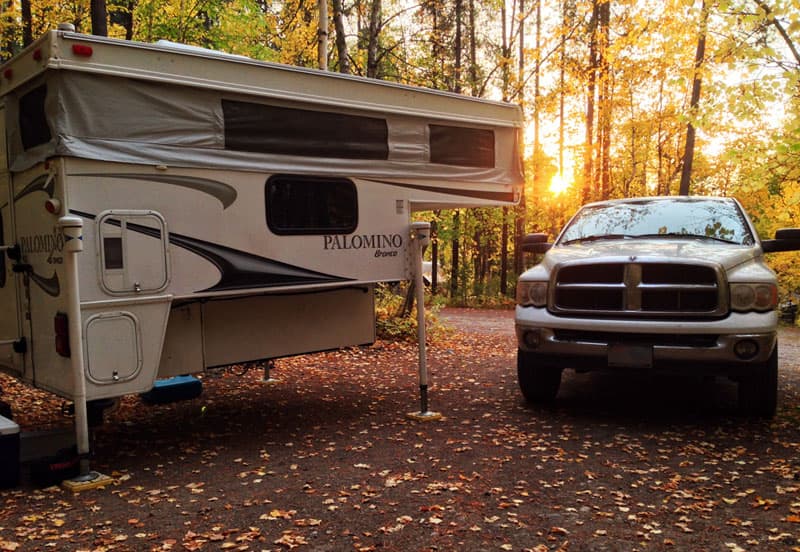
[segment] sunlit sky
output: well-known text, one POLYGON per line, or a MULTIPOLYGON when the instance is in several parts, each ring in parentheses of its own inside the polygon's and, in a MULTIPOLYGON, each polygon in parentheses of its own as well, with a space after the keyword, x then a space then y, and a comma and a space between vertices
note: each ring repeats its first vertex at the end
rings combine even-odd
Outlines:
MULTIPOLYGON (((788 78, 785 67, 763 61, 734 63, 715 63, 711 60, 710 73, 705 75, 701 97, 701 110, 706 109, 713 114, 706 129, 702 123, 697 129, 697 150, 712 160, 724 154, 729 145, 742 137, 744 131, 749 136, 759 132, 762 136, 781 127, 788 116, 785 97, 779 92, 781 82, 788 78), (737 93, 737 87, 741 86, 740 95, 749 93, 751 85, 769 89, 768 82, 774 80, 775 97, 770 99, 768 94, 763 97, 761 105, 753 104, 754 110, 742 119, 743 113, 732 110, 733 102, 728 100, 728 95, 737 93)), ((563 153, 563 168, 553 176, 548 188, 552 194, 557 195, 568 191, 581 171, 582 161, 580 154, 585 138, 583 115, 585 111, 584 98, 576 96, 566 98, 573 105, 566 105, 563 153)), ((553 112, 539 120, 540 142, 545 153, 557 165, 559 161, 559 149, 558 114, 553 112)), ((531 107, 526 108, 527 126, 525 130, 526 154, 532 154, 534 136, 531 107)), ((546 94, 557 87, 556 73, 551 71, 542 76, 542 93, 546 94)), ((777 40, 774 45, 776 59, 791 59, 791 54, 783 41, 777 40)), ((656 100, 646 95, 637 95, 637 101, 645 103, 656 100)), ((534 36, 527 36, 527 44, 534 44, 534 36)), ((531 95, 532 90, 527 90, 528 102, 532 102, 531 95)), ((686 87, 687 102, 691 82, 686 87)))

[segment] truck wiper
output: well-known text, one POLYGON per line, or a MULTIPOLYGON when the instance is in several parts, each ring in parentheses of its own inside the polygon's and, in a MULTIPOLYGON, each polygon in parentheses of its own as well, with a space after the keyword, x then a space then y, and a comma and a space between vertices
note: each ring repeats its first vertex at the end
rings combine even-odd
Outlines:
POLYGON ((634 236, 626 234, 602 234, 600 235, 594 235, 586 236, 578 238, 571 239, 560 243, 560 245, 567 245, 575 243, 584 243, 603 240, 630 239, 639 236, 634 236))
POLYGON ((674 238, 699 239, 716 241, 729 244, 742 245, 735 241, 713 236, 698 234, 675 232, 669 232, 667 233, 658 233, 637 235, 636 238, 674 238))

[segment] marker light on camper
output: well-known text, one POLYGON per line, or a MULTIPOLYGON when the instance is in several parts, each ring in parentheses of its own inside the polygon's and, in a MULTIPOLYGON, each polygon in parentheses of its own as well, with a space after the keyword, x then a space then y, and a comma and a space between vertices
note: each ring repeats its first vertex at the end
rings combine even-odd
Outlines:
POLYGON ((76 56, 89 57, 93 54, 92 47, 87 45, 81 44, 72 44, 72 51, 76 56))
POLYGON ((43 57, 41 49, 36 49, 33 53, 33 59, 36 61, 40 61, 42 58, 43 57))
POLYGON ((12 78, 13 74, 13 72, 11 68, 7 68, 3 73, 5 78, 9 80, 12 78))
POLYGON ((58 354, 63 357, 70 357, 71 352, 69 342, 69 327, 68 318, 66 313, 57 313, 54 318, 55 343, 55 347, 58 354))

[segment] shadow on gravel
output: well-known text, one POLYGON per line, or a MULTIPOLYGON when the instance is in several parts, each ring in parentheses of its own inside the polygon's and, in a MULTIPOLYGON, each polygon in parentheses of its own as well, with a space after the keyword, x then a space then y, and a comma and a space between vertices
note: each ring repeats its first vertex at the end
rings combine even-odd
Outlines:
POLYGON ((568 416, 580 423, 611 423, 640 426, 644 423, 656 427, 670 425, 703 425, 729 424, 733 417, 744 423, 748 419, 740 416, 737 409, 737 384, 726 378, 714 378, 659 374, 596 372, 578 374, 570 370, 565 370, 558 396, 552 404, 537 408, 542 414, 568 416))
MULTIPOLYGON (((254 436, 267 437, 265 444, 275 441, 284 443, 302 439, 334 426, 343 428, 364 426, 375 412, 367 394, 352 394, 343 401, 341 395, 335 399, 319 393, 306 393, 291 384, 276 388, 259 387, 260 383, 253 382, 255 389, 227 393, 221 392, 205 395, 199 399, 161 406, 144 406, 133 400, 131 407, 136 416, 110 413, 105 425, 98 430, 106 453, 112 456, 140 457, 142 446, 169 455, 170 449, 203 447, 211 443, 228 448, 245 448, 253 442, 254 436)), ((125 464, 130 466, 132 462, 126 459, 125 464)))

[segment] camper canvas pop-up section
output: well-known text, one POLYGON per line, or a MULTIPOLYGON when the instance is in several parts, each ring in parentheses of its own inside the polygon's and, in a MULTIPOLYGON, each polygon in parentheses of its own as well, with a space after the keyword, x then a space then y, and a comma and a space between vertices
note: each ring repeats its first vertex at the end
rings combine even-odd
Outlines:
POLYGON ((377 282, 410 279, 413 273, 411 215, 416 210, 514 204, 522 187, 519 135, 522 119, 518 107, 424 89, 269 63, 171 44, 145 44, 54 30, 45 35, 3 66, 0 72, 0 120, 3 125, 0 170, 0 243, 5 251, 0 266, 0 367, 25 381, 74 402, 79 453, 87 453, 86 402, 151 391, 157 379, 198 372, 214 367, 369 343, 374 340, 374 287, 377 282))

